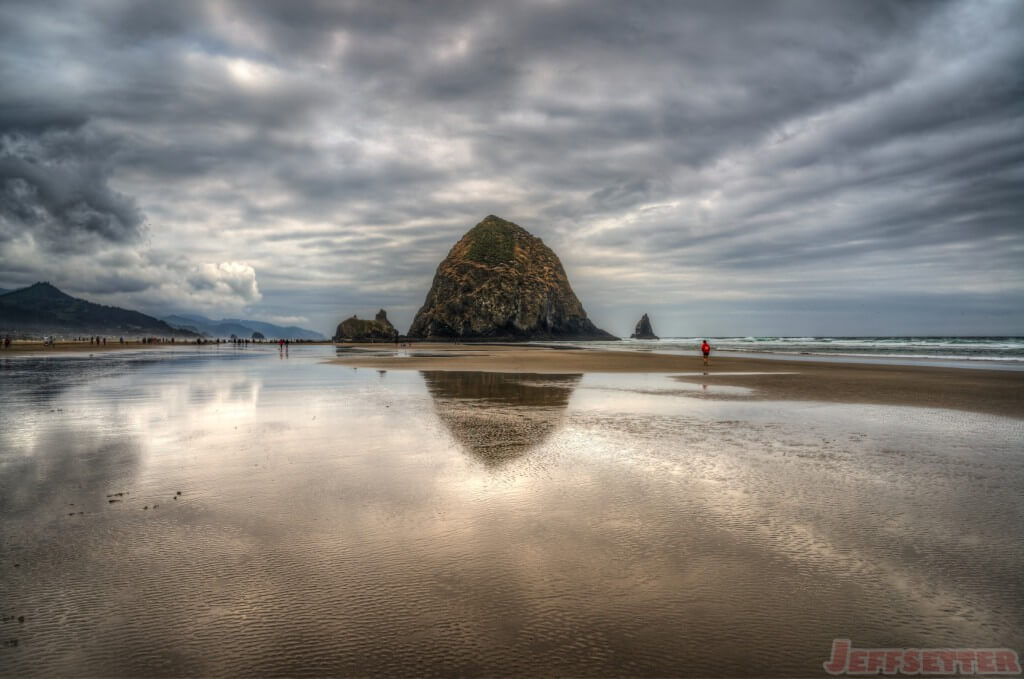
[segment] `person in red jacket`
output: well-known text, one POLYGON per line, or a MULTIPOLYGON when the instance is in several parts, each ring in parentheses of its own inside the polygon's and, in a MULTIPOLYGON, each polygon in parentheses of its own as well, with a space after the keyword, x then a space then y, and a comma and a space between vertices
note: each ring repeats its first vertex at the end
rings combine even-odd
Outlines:
POLYGON ((703 356, 703 362, 704 366, 710 366, 710 361, 709 357, 710 355, 711 347, 707 340, 703 340, 701 345, 701 349, 703 356))

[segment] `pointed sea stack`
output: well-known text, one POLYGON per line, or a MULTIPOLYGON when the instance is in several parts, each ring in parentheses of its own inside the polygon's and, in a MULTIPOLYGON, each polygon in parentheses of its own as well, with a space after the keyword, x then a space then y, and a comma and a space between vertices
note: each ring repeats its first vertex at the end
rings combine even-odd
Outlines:
POLYGON ((645 313, 636 325, 634 333, 630 337, 633 339, 649 339, 656 340, 660 338, 654 334, 648 315, 645 313))
POLYGON ((558 257, 541 240, 515 224, 492 215, 487 217, 463 236, 439 265, 424 304, 417 314, 409 331, 409 337, 465 339, 515 339, 614 340, 618 338, 594 326, 573 291, 558 257))

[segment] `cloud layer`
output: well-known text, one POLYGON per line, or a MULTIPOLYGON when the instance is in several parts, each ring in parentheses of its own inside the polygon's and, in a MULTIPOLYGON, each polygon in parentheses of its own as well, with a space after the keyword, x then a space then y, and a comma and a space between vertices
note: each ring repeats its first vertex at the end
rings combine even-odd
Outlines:
POLYGON ((489 212, 511 219, 540 236, 560 254, 579 296, 598 325, 626 335, 642 312, 650 312, 658 334, 1024 333, 1024 7, 1019 3, 812 2, 606 3, 539 0, 517 3, 387 3, 181 2, 145 7, 127 2, 0 4, 0 248, 0 288, 46 278, 92 298, 160 311, 193 310, 304 317, 324 332, 343 316, 384 306, 400 327, 406 328, 429 286, 434 267, 461 234, 489 212))

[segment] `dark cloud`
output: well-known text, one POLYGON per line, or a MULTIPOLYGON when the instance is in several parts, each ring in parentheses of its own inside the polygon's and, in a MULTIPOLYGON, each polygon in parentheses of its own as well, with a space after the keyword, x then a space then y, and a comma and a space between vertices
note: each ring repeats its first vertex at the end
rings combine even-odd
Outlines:
MULTIPOLYGON (((10 2, 0 4, 0 139, 0 283, 3 287, 55 276, 46 254, 61 251, 68 284, 110 300, 184 310, 190 305, 305 318, 325 331, 343 314, 387 305, 399 326, 411 321, 438 262, 462 233, 486 214, 497 213, 534 231, 559 252, 583 301, 602 326, 627 333, 640 305, 660 303, 680 327, 657 325, 663 334, 685 333, 685 310, 706 296, 723 328, 756 333, 772 323, 772 300, 831 299, 852 318, 863 303, 895 323, 909 317, 896 298, 921 299, 918 310, 985 308, 1017 314, 1024 294, 1024 205, 1019 188, 1024 177, 1024 5, 1017 2, 829 2, 602 3, 573 1, 292 3, 273 1, 174 2, 151 7, 132 2, 10 2)), ((971 311, 962 333, 993 323, 971 311)))
POLYGON ((108 183, 110 171, 101 146, 80 138, 73 132, 68 134, 49 132, 27 137, 16 133, 0 136, 0 239, 5 241, 29 234, 42 249, 54 252, 91 250, 98 242, 128 243, 138 240, 144 219, 134 200, 111 189, 108 183))

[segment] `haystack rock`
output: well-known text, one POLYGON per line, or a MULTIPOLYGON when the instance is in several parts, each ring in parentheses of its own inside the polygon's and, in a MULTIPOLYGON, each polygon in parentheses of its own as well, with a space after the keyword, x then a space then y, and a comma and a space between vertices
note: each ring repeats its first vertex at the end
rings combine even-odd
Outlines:
POLYGON ((355 315, 342 321, 337 327, 334 339, 339 340, 375 339, 390 340, 396 337, 398 333, 387 318, 385 310, 381 309, 376 315, 374 320, 360 319, 355 315))
POLYGON ((409 331, 409 337, 504 339, 528 340, 533 339, 613 340, 618 338, 594 326, 573 291, 558 257, 541 240, 515 224, 492 215, 487 217, 463 236, 439 265, 424 304, 417 314, 409 331))
POLYGON ((636 325, 634 333, 630 337, 633 339, 649 339, 656 340, 660 338, 654 334, 648 315, 645 313, 636 325))

